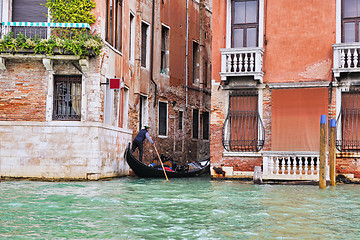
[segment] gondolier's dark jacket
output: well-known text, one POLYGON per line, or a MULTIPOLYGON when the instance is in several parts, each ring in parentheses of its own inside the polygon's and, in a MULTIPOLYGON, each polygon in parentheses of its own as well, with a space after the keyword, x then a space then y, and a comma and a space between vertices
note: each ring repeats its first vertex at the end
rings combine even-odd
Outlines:
POLYGON ((142 129, 142 131, 141 129, 137 135, 134 140, 139 141, 141 144, 145 139, 146 138, 152 143, 154 143, 152 139, 151 139, 147 130, 146 129, 142 129))

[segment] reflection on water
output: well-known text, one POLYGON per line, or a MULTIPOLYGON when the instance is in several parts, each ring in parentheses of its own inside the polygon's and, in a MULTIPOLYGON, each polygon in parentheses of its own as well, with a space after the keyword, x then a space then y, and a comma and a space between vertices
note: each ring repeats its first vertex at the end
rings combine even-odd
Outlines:
POLYGON ((316 186, 262 185, 245 184, 235 181, 212 181, 206 178, 194 179, 175 179, 168 182, 161 180, 148 180, 133 178, 126 178, 109 181, 52 183, 48 182, 6 181, 0 182, 0 239, 7 239, 205 239, 350 239, 360 239, 360 185, 340 185, 321 190, 316 186))

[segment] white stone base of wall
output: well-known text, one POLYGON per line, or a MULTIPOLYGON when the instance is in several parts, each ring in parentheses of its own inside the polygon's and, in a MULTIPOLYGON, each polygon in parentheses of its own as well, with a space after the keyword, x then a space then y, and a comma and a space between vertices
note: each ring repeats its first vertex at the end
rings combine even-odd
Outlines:
POLYGON ((0 121, 0 176, 12 178, 27 178, 52 179, 59 180, 84 179, 97 180, 103 178, 124 176, 129 174, 129 168, 124 157, 124 153, 127 143, 131 141, 132 134, 131 130, 114 127, 108 127, 98 123, 82 122, 64 122, 60 121, 46 122, 32 122, 0 121))

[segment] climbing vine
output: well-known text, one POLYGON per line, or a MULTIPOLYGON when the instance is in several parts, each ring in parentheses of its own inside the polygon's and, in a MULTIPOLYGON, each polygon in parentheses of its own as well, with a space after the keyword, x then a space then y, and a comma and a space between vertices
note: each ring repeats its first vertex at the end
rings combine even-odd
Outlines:
POLYGON ((86 23, 91 24, 95 23, 96 19, 95 15, 90 11, 95 8, 95 2, 92 0, 47 0, 46 6, 49 10, 51 19, 52 22, 67 23, 67 22, 72 23, 86 23))

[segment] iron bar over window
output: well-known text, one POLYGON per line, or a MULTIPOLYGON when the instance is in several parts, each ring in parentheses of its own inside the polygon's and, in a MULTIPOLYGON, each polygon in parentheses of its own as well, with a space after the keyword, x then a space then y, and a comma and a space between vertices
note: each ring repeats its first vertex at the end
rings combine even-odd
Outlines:
POLYGON ((256 91, 251 91, 246 90, 242 91, 237 91, 230 94, 229 101, 229 107, 228 114, 223 127, 223 145, 226 150, 231 151, 260 151, 264 144, 264 129, 262 121, 258 112, 258 95, 256 91))
POLYGON ((58 76, 58 75, 54 77, 54 103, 53 120, 81 120, 81 93, 82 89, 81 84, 81 76, 58 76))
POLYGON ((338 118, 338 122, 337 126, 341 128, 341 136, 339 136, 340 131, 338 130, 337 144, 337 148, 341 151, 360 151, 360 89, 353 89, 348 92, 342 92, 342 101, 341 112, 338 118))

